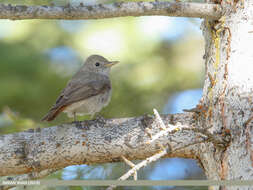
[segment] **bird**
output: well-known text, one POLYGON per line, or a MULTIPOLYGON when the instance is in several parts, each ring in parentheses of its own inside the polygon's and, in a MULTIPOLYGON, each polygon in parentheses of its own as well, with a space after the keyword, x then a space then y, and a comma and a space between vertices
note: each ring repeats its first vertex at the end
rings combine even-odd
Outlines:
POLYGON ((68 117, 74 118, 74 121, 76 121, 76 115, 82 116, 85 115, 91 115, 92 117, 110 102, 112 91, 110 76, 111 67, 120 61, 109 61, 102 56, 98 55, 92 55, 88 57, 83 65, 77 72, 69 81, 66 86, 62 91, 57 99, 55 103, 46 115, 42 119, 42 121, 52 121, 62 112, 66 113, 68 117))

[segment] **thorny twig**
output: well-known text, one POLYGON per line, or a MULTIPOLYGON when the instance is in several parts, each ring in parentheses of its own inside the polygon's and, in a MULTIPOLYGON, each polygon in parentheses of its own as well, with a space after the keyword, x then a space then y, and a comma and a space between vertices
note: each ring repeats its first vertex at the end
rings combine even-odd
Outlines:
POLYGON ((226 138, 219 136, 221 135, 216 135, 208 131, 212 126, 211 126, 207 128, 201 128, 189 127, 178 122, 176 125, 167 124, 167 128, 165 125, 156 109, 154 109, 154 112, 156 119, 161 126, 160 127, 165 130, 162 130, 158 133, 155 135, 150 134, 151 138, 152 139, 148 141, 147 144, 149 144, 168 133, 172 133, 180 130, 183 131, 183 130, 192 131, 198 133, 200 133, 202 137, 209 141, 220 147, 225 147, 226 145, 229 141, 229 139, 224 139, 226 138))
MULTIPOLYGON (((135 164, 134 164, 123 156, 120 157, 124 160, 124 162, 130 166, 130 167, 134 168, 135 166, 135 164)), ((136 179, 137 181, 137 171, 135 171, 133 175, 135 181, 136 179)))
POLYGON ((159 126, 162 130, 166 130, 166 127, 159 114, 157 110, 155 109, 153 109, 153 111, 157 121, 158 121, 159 125, 159 126))
POLYGON ((176 130, 178 130, 183 126, 179 123, 178 123, 175 125, 167 124, 167 127, 166 127, 159 114, 157 110, 155 109, 153 109, 155 117, 159 124, 159 126, 162 130, 160 132, 153 136, 151 134, 151 140, 150 140, 146 143, 149 144, 156 140, 160 137, 166 135, 166 134, 176 130))
MULTIPOLYGON (((125 180, 127 179, 137 171, 141 168, 144 167, 150 163, 155 161, 162 157, 163 156, 167 154, 167 149, 165 149, 152 156, 144 160, 138 164, 136 165, 126 173, 117 180, 125 180)), ((114 185, 111 186, 106 189, 107 190, 112 190, 117 187, 114 185)))
MULTIPOLYGON (((125 180, 127 179, 136 172, 143 167, 144 167, 152 162, 153 162, 164 156, 173 150, 167 149, 169 148, 165 148, 156 154, 150 157, 149 157, 138 164, 136 165, 134 165, 134 167, 118 179, 119 180, 125 180)), ((173 151, 177 151, 181 149, 185 148, 192 145, 201 143, 207 140, 205 140, 205 139, 203 140, 199 140, 178 148, 174 149, 173 151)), ((114 185, 111 186, 106 189, 107 190, 112 190, 117 187, 114 185)))
MULTIPOLYGON (((123 156, 121 156, 121 157, 125 162, 133 168, 129 170, 129 171, 119 178, 118 180, 125 180, 129 178, 131 176, 136 174, 137 176, 137 171, 141 168, 146 166, 148 164, 157 160, 163 156, 167 154, 167 149, 165 148, 156 154, 150 157, 149 157, 138 164, 136 165, 131 162, 128 160, 123 156)), ((165 125, 156 109, 154 109, 154 114, 159 124, 159 127, 163 130, 160 132, 164 132, 162 134, 158 133, 157 135, 153 136, 150 133, 150 136, 151 140, 147 142, 150 143, 157 139, 166 133, 170 132, 171 130, 169 132, 165 125)), ((110 186, 105 190, 112 190, 117 187, 114 185, 110 186)), ((175 128, 172 129, 175 130, 175 128)))
MULTIPOLYGON (((136 165, 131 162, 128 160, 123 156, 121 156, 121 157, 125 162, 133 168, 129 170, 129 171, 119 178, 118 180, 124 180, 128 179, 131 175, 136 174, 137 176, 137 172, 140 168, 144 167, 150 163, 155 161, 172 151, 171 146, 172 145, 168 144, 168 147, 165 147, 161 146, 162 150, 154 155, 150 157, 149 157, 138 164, 136 165)), ((189 129, 186 127, 182 127, 184 126, 179 123, 178 123, 175 125, 167 124, 167 128, 165 125, 156 109, 154 109, 154 114, 156 119, 159 124, 159 127, 163 130, 157 134, 153 136, 150 133, 150 137, 152 139, 146 143, 150 143, 156 140, 160 137, 168 133, 178 130, 185 129, 189 129)), ((185 146, 174 149, 173 151, 177 151, 178 150, 186 147, 192 145, 206 141, 206 139, 200 141, 196 141, 190 144, 185 145, 185 146)), ((117 187, 114 185, 111 186, 106 189, 107 190, 112 190, 117 187)))

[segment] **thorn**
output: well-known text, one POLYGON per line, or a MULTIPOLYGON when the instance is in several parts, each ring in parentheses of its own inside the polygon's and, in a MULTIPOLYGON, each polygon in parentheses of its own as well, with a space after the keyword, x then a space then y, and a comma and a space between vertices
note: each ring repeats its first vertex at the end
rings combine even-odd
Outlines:
POLYGON ((153 109, 154 114, 159 124, 159 126, 162 130, 166 130, 166 127, 159 114, 157 110, 155 109, 153 109))

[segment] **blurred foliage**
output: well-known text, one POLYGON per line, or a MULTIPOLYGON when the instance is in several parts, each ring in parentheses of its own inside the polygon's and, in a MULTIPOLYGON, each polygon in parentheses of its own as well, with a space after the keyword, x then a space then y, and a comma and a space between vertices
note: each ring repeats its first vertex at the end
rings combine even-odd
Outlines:
MULTIPOLYGON (((111 74, 113 87, 113 94, 110 104, 101 111, 101 115, 107 118, 115 117, 128 117, 142 115, 146 113, 152 113, 152 108, 162 109, 170 96, 176 92, 201 86, 202 80, 201 72, 203 68, 202 60, 203 42, 199 35, 190 29, 185 31, 184 35, 178 35, 174 38, 169 38, 160 33, 152 33, 156 20, 150 24, 142 25, 147 21, 147 17, 139 18, 123 18, 92 21, 45 21, 40 20, 18 21, 0 21, 0 113, 0 134, 12 133, 38 127, 48 127, 48 123, 41 123, 40 120, 53 104, 66 83, 87 57, 92 54, 100 54, 111 60, 118 60, 122 63, 114 67, 111 74)), ((59 171, 47 177, 61 179, 64 175, 71 176, 75 179, 116 179, 124 173, 129 167, 122 163, 115 163, 96 166, 86 166, 78 169, 59 171)), ((37 5, 50 5, 52 2, 57 5, 63 5, 69 3, 77 3, 81 1, 33 0, 0 0, 0 3, 5 3, 37 5)), ((151 165, 139 173, 139 179, 147 179, 150 173, 156 165, 151 165)), ((62 113, 51 125, 72 121, 62 113)), ((170 18, 160 24, 168 31, 172 30, 176 35, 178 28, 170 28, 170 18)), ((56 187, 46 189, 102 189, 94 187, 56 187)), ((127 187, 120 187, 117 189, 138 189, 127 187)), ((87 115, 78 119, 88 119, 87 115)), ((140 189, 152 189, 152 187, 144 187, 140 189)), ((205 189, 206 187, 188 189, 205 189)))
POLYGON ((15 113, 12 111, 7 107, 6 106, 3 110, 2 114, 0 114, 0 124, 1 128, 0 129, 0 133, 3 131, 5 131, 5 133, 9 133, 13 132, 13 129, 17 129, 17 131, 20 129, 24 130, 27 129, 38 127, 40 126, 37 124, 31 119, 20 117, 18 113, 15 113))
MULTIPOLYGON (((17 22, 7 21, 1 21, 3 30, 2 35, 0 32, 0 85, 1 89, 0 98, 0 110, 7 106, 16 112, 22 117, 33 119, 37 124, 42 117, 54 103, 58 95, 74 72, 80 67, 84 59, 91 54, 102 54, 110 60, 118 60, 122 63, 112 69, 113 94, 110 105, 102 110, 101 114, 105 117, 127 117, 141 115, 145 113, 151 113, 154 107, 161 110, 170 95, 177 91, 181 91, 185 89, 200 87, 201 81, 200 68, 201 55, 200 50, 202 43, 201 39, 195 35, 182 37, 177 40, 170 40, 147 35, 143 35, 143 29, 139 27, 140 19, 130 18, 121 18, 117 19, 108 19, 100 21, 75 22, 49 21, 21 21, 17 22), (65 50, 61 54, 59 60, 52 59, 49 53, 52 49, 58 47, 67 47, 75 52, 75 56, 66 62, 65 57, 69 56, 65 50), (68 30, 74 26, 77 30, 68 30)), ((8 129, 0 123, 0 131, 3 133, 24 130, 28 126, 9 127, 8 129)), ((63 113, 52 124, 70 121, 63 113)), ((90 117, 79 118, 86 119, 90 117)))

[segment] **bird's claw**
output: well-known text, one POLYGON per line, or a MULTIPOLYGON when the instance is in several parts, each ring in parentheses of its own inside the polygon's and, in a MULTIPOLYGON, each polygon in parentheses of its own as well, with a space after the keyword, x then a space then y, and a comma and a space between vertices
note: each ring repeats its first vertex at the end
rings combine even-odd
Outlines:
POLYGON ((105 118, 100 115, 97 115, 95 118, 95 119, 97 122, 105 124, 106 122, 105 123, 105 118))
POLYGON ((82 122, 80 121, 74 121, 71 123, 75 124, 76 127, 82 127, 82 122))

